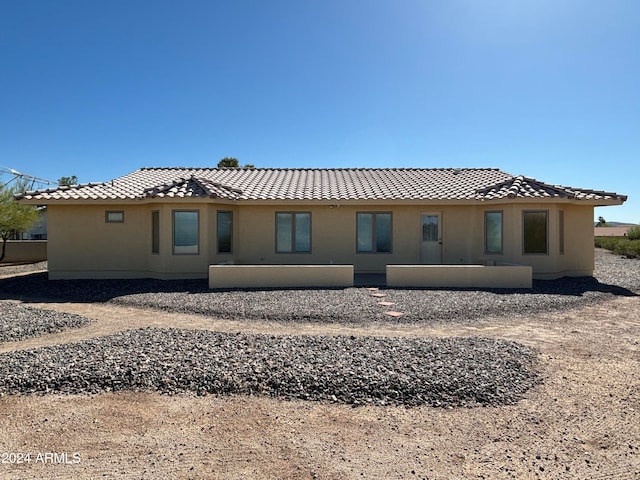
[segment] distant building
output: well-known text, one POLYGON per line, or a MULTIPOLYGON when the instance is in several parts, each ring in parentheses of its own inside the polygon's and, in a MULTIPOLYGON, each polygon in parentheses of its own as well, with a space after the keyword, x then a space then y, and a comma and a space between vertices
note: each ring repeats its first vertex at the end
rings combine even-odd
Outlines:
POLYGON ((43 208, 38 210, 40 215, 38 221, 28 230, 23 232, 19 232, 10 239, 15 240, 47 240, 47 213, 45 208, 43 208))
POLYGON ((624 225, 626 226, 604 227, 594 227, 594 236, 599 237, 622 237, 626 236, 629 229, 632 225, 624 225))

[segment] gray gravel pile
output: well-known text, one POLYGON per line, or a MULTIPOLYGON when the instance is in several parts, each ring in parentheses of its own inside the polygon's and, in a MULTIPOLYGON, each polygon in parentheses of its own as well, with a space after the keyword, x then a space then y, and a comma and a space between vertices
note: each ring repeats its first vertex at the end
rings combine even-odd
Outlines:
POLYGON ((383 310, 367 290, 363 288, 341 289, 255 290, 234 291, 174 292, 132 294, 112 299, 114 303, 143 307, 150 307, 173 312, 201 314, 224 319, 234 319, 241 318, 285 322, 289 321, 331 323, 368 323, 372 321, 384 319, 383 310))
POLYGON ((31 308, 20 304, 14 304, 0 301, 0 342, 17 341, 28 338, 61 331, 71 328, 77 328, 88 324, 89 320, 81 316, 31 308))
POLYGON ((368 323, 376 321, 407 323, 436 323, 448 321, 469 321, 488 316, 516 316, 542 312, 566 310, 619 295, 632 295, 640 290, 640 260, 621 258, 603 251, 597 251, 595 277, 566 278, 549 281, 535 281, 532 289, 523 290, 515 289, 380 289, 387 297, 375 298, 365 288, 308 290, 287 290, 199 291, 196 287, 186 291, 132 293, 115 298, 111 301, 129 305, 158 308, 169 311, 203 314, 220 318, 240 318, 282 321, 314 321, 326 323, 368 323), (403 312, 404 316, 390 317, 384 314, 385 309, 403 312), (395 304, 385 308, 376 304, 381 300, 395 304))
POLYGON ((365 288, 328 289, 264 290, 210 291, 205 280, 177 281, 135 280, 48 281, 45 273, 0 280, 0 294, 13 298, 38 298, 80 302, 110 302, 145 308, 152 308, 175 312, 193 313, 226 319, 250 319, 280 321, 365 324, 373 322, 426 323, 474 321, 482 317, 528 315, 545 311, 560 311, 611 298, 617 295, 633 295, 640 290, 640 260, 622 258, 596 249, 596 265, 594 277, 566 278, 550 281, 535 281, 532 289, 523 290, 501 289, 380 289, 387 296, 376 300, 365 288), (404 312, 402 317, 390 317, 383 313, 388 309, 404 312), (376 304, 379 300, 395 303, 387 309, 376 304))
POLYGON ((18 274, 31 272, 38 271, 47 270, 49 264, 45 261, 43 262, 32 263, 24 264, 0 264, 0 276, 18 274))
POLYGON ((603 284, 613 285, 631 290, 635 292, 640 292, 640 258, 632 259, 620 256, 603 249, 595 249, 595 262, 594 277, 603 284))
POLYGON ((519 400, 526 391, 539 382, 536 354, 525 346, 511 341, 474 337, 432 338, 405 338, 245 335, 192 330, 144 328, 75 343, 0 354, 0 392, 12 394, 58 392, 77 394, 124 390, 152 390, 170 394, 182 392, 261 395, 281 398, 335 402, 356 405, 399 405, 466 406, 511 404, 519 400))

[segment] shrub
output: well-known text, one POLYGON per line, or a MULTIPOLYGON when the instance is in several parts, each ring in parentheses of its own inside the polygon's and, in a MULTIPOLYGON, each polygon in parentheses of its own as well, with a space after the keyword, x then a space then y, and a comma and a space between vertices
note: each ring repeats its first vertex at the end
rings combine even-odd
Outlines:
POLYGON ((595 237, 595 247, 602 248, 612 251, 613 253, 631 258, 640 258, 640 239, 631 240, 627 237, 595 237))
POLYGON ((618 242, 618 239, 615 237, 595 237, 595 246, 599 248, 602 248, 614 251, 613 250, 615 246, 618 242))
POLYGON ((636 226, 634 226, 628 229, 627 234, 627 238, 630 240, 640 240, 640 225, 636 226))
POLYGON ((630 258, 636 258, 640 257, 640 239, 638 240, 629 240, 626 242, 621 242, 619 245, 619 250, 615 253, 626 256, 630 258))

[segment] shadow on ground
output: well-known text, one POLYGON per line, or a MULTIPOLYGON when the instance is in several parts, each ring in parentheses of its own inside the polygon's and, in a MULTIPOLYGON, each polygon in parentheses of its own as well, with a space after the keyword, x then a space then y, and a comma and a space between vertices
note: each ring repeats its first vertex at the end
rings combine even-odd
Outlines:
MULTIPOLYGON (((46 302, 70 302, 83 303, 106 302, 118 297, 137 294, 154 293, 174 293, 193 294, 212 293, 221 290, 210 290, 206 279, 182 280, 133 279, 75 280, 48 280, 46 271, 25 275, 0 279, 0 299, 18 299, 23 301, 46 302)), ((534 280, 532 289, 418 288, 396 288, 388 290, 406 291, 467 292, 484 292, 502 295, 518 294, 527 296, 544 295, 555 295, 581 297, 588 293, 600 293, 630 297, 639 295, 629 289, 616 285, 602 283, 593 277, 567 277, 555 280, 534 280)), ((383 279, 376 277, 362 277, 355 280, 356 287, 375 287, 386 289, 383 279)), ((297 289, 224 289, 225 292, 247 292, 297 289)))

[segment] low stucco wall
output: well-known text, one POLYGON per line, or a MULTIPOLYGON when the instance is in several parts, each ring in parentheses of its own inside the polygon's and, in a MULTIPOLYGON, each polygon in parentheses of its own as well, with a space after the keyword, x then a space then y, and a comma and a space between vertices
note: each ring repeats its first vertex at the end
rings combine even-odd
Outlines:
POLYGON ((33 263, 47 260, 47 240, 8 240, 6 246, 5 258, 3 259, 3 263, 33 263))
POLYGON ((273 287, 348 287, 353 286, 353 265, 210 265, 209 270, 209 288, 250 288, 273 287))
POLYGON ((531 266, 513 265, 490 266, 480 265, 387 265, 386 274, 386 282, 388 287, 443 287, 466 288, 532 288, 532 270, 531 266))

